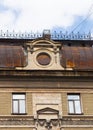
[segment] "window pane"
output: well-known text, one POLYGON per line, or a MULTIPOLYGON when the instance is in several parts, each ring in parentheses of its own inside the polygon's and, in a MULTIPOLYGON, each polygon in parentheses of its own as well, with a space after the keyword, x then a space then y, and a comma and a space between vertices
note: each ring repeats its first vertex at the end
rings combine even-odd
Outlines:
POLYGON ((69 101, 69 113, 74 113, 74 106, 72 105, 74 105, 72 101, 69 101))
POLYGON ((68 99, 71 100, 77 100, 78 99, 79 101, 79 95, 68 95, 68 99))
POLYGON ((13 102, 13 113, 25 113, 25 94, 13 94, 13 100, 12 98, 13 102))
POLYGON ((20 113, 25 113, 25 100, 20 100, 19 104, 20 102, 20 111, 19 109, 20 113))
POLYGON ((25 95, 23 94, 13 94, 13 99, 25 99, 25 95))
POLYGON ((76 113, 81 113, 81 110, 80 101, 75 101, 75 109, 76 113))
POLYGON ((18 101, 13 101, 13 113, 18 113, 18 101))

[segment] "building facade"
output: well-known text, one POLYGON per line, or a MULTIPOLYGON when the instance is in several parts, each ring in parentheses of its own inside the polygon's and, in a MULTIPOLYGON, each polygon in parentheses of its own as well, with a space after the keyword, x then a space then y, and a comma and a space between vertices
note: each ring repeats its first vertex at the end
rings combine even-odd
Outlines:
POLYGON ((43 37, 31 40, 32 39, 13 39, 7 38, 5 39, 1 38, 0 41, 0 130, 93 130, 93 49, 92 44, 93 46, 93 41, 87 40, 51 40, 50 34, 44 33, 43 37))

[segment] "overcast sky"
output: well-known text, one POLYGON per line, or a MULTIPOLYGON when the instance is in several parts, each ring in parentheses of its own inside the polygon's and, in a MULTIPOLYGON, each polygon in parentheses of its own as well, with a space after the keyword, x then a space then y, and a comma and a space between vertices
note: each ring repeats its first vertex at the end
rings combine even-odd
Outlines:
POLYGON ((9 30, 22 31, 22 32, 26 31, 28 32, 32 30, 34 32, 39 31, 40 33, 43 29, 58 30, 62 30, 60 29, 67 30, 74 30, 75 28, 78 30, 81 29, 81 31, 83 27, 83 30, 87 28, 87 30, 93 30, 92 27, 93 29, 93 0, 0 0, 0 30, 9 30), (76 28, 77 25, 80 24, 80 27, 78 27, 79 29, 76 28), (82 25, 80 23, 82 22, 82 25), (83 22, 81 21, 85 21, 83 22))

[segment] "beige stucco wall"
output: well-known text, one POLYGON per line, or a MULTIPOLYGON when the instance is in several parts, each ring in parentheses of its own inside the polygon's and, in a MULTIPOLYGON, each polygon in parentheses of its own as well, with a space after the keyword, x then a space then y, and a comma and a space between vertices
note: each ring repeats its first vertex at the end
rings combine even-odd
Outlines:
POLYGON ((81 95, 82 99, 82 101, 83 111, 85 115, 93 115, 93 93, 85 93, 81 95))
POLYGON ((62 92, 61 96, 62 98, 61 97, 62 101, 62 111, 63 109, 62 114, 63 115, 67 115, 68 111, 68 107, 67 94, 66 92, 62 92))
POLYGON ((33 115, 33 107, 32 94, 31 92, 27 92, 26 95, 26 110, 27 114, 32 115, 33 115))
POLYGON ((36 93, 36 90, 32 89, 34 90, 29 89, 25 90, 26 89, 20 89, 16 88, 18 89, 8 89, 8 91, 4 89, 0 90, 0 115, 11 115, 12 111, 12 92, 25 92, 26 94, 26 109, 27 115, 32 115, 36 114, 35 111, 40 108, 48 107, 52 107, 59 110, 60 112, 60 116, 61 114, 64 115, 68 115, 68 106, 67 97, 67 93, 80 93, 81 97, 82 113, 83 111, 84 115, 91 115, 89 116, 93 115, 93 90, 86 90, 85 92, 85 90, 80 92, 79 90, 72 90, 72 91, 68 89, 67 89, 63 91, 62 89, 58 90, 58 88, 56 93, 55 90, 38 90, 36 93), (88 91, 88 94, 87 92, 88 91))
POLYGON ((11 104, 12 105, 11 101, 11 97, 12 97, 10 92, 0 92, 0 115, 10 115, 11 113, 11 106, 12 108, 11 104))
POLYGON ((80 128, 63 128, 60 130, 93 130, 93 128, 82 128, 78 127, 80 128))
POLYGON ((8 127, 10 128, 6 127, 4 128, 0 128, 0 130, 36 130, 32 128, 26 128, 22 127, 24 128, 20 127, 14 127, 16 128, 12 127, 8 127))

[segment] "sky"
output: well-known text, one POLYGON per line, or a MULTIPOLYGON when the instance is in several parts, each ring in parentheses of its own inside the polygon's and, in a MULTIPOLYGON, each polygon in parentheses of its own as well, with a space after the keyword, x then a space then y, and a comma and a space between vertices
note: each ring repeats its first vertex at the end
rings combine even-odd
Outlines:
POLYGON ((0 0, 0 30, 6 31, 7 30, 12 31, 12 30, 24 32, 31 32, 29 31, 38 32, 36 31, 40 32, 44 30, 45 29, 49 29, 53 31, 61 31, 59 30, 68 31, 93 31, 93 0, 0 0))

